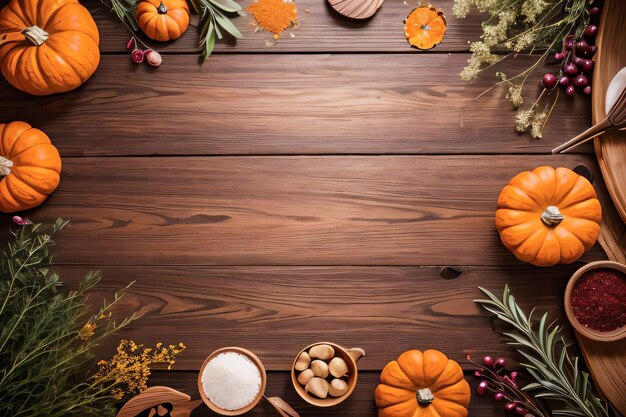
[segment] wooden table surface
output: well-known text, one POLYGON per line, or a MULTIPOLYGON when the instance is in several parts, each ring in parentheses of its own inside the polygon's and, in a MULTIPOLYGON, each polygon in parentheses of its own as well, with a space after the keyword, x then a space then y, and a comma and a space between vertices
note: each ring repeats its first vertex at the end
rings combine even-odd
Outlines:
MULTIPOLYGON (((24 120, 47 132, 64 157, 61 186, 45 204, 26 215, 36 221, 70 218, 72 224, 58 236, 57 263, 64 279, 71 287, 91 268, 104 270, 96 300, 135 280, 122 305, 124 311, 141 310, 145 316, 102 349, 107 354, 122 336, 143 343, 183 341, 188 347, 172 372, 155 372, 151 383, 171 385, 197 398, 196 373, 205 356, 221 346, 238 345, 258 353, 269 372, 268 395, 281 395, 303 415, 376 416, 373 393, 382 366, 405 350, 435 348, 462 362, 466 354, 516 356, 493 330, 491 320, 471 301, 480 295, 477 284, 499 292, 507 281, 524 307, 537 306, 564 320, 561 298, 567 279, 580 264, 542 269, 520 263, 501 245, 493 221, 498 192, 514 174, 544 164, 571 167, 584 164, 593 171, 607 217, 614 216, 591 147, 582 147, 574 154, 552 157, 550 150, 590 125, 590 106, 587 97, 562 97, 541 141, 514 133, 513 112, 501 88, 475 102, 474 98, 495 80, 490 75, 466 84, 458 76, 469 55, 467 43, 480 35, 480 18, 456 19, 451 15, 452 0, 438 0, 450 22, 443 44, 426 53, 409 48, 402 34, 403 19, 415 4, 388 0, 373 19, 360 23, 343 20, 322 0, 297 0, 302 26, 284 35, 275 47, 267 47, 268 33, 252 33, 249 16, 236 19, 246 39, 220 43, 209 61, 199 64, 195 26, 175 43, 158 46, 165 60, 158 70, 132 63, 124 46, 131 35, 94 0, 85 1, 101 30, 101 68, 83 87, 67 94, 36 98, 21 93, 0 79, 1 120, 24 120), (324 340, 365 350, 358 387, 352 397, 337 408, 321 410, 306 405, 294 392, 287 372, 295 354, 305 345, 324 340), (439 271, 449 265, 463 272, 457 279, 444 279, 439 271)), ((475 416, 504 415, 491 399, 474 396, 470 413, 475 416)), ((581 263, 607 257, 598 245, 586 254, 581 263)), ((520 56, 497 68, 511 71, 530 60, 520 56)), ((267 403, 252 411, 256 415, 274 415, 267 403)), ((536 91, 528 88, 526 100, 532 100, 536 91)), ((194 415, 210 415, 203 406, 194 415)), ((539 73, 528 82, 535 86, 539 73)))

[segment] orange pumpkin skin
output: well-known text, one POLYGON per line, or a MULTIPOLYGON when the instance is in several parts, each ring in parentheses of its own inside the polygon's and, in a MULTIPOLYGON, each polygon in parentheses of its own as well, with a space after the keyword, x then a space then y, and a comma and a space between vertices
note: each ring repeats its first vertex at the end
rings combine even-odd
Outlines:
POLYGON ((0 181, 0 211, 7 213, 29 209, 39 205, 56 189, 60 181, 61 165, 61 160, 58 152, 46 134, 40 130, 33 128, 27 123, 17 121, 0 125, 0 169, 4 176, 0 181))
POLYGON ((421 6, 412 10, 405 21, 405 36, 411 45, 419 49, 425 50, 433 48, 442 41, 446 30, 446 20, 441 10, 431 6, 421 6))
POLYGON ((186 0, 144 0, 137 6, 136 17, 140 28, 149 38, 159 41, 167 41, 179 38, 187 29, 190 17, 189 10, 186 0))
POLYGON ((496 215, 496 225, 503 243, 518 259, 539 266, 551 266, 557 264, 569 264, 577 260, 594 245, 599 236, 602 210, 593 187, 587 179, 566 168, 555 168, 544 166, 517 174, 500 193, 496 215))
POLYGON ((12 0, 0 12, 0 34, 18 35, 23 29, 36 27, 44 31, 47 37, 40 46, 22 36, 20 40, 5 43, 0 46, 0 65, 2 73, 8 82, 18 89, 34 95, 45 95, 66 92, 78 87, 91 77, 98 67, 100 59, 98 29, 93 19, 87 10, 75 0, 12 0))
POLYGON ((467 417, 471 394, 469 385, 465 379, 460 365, 438 350, 427 350, 423 352, 416 350, 410 350, 399 356, 397 360, 389 362, 382 371, 380 379, 381 383, 376 387, 375 396, 379 417, 467 417), (432 398, 428 402, 423 399, 424 394, 431 394, 432 398))

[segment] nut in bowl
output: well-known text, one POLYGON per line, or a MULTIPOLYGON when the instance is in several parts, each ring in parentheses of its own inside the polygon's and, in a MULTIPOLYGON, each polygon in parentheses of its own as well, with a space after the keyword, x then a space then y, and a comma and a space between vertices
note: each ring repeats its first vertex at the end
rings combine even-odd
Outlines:
POLYGON ((586 264, 574 273, 566 288, 564 301, 566 314, 570 323, 579 334, 593 340, 603 342, 611 342, 626 338, 626 265, 611 261, 597 261, 586 264))
POLYGON ((295 358, 292 366, 291 377, 294 388, 301 397, 310 404, 320 407, 328 407, 336 405, 348 398, 356 386, 358 376, 357 361, 366 354, 361 348, 346 349, 336 344, 327 342, 318 342, 310 345, 301 350, 295 358))

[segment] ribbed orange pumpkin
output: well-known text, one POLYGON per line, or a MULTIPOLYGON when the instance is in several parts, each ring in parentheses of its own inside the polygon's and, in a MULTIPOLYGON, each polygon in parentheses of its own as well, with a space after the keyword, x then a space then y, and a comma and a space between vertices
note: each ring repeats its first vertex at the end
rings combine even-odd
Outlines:
POLYGON ((458 363, 450 359, 440 351, 434 350, 427 350, 423 352, 416 350, 410 350, 399 356, 397 360, 389 362, 382 371, 380 379, 381 383, 376 387, 375 396, 379 417, 465 417, 469 414, 467 408, 471 398, 470 388, 458 363))
POLYGON ((557 264, 568 264, 576 261, 597 241, 600 231, 602 211, 594 189, 588 180, 567 168, 555 168, 544 165, 531 171, 522 172, 515 176, 500 193, 496 215, 496 225, 503 243, 518 259, 539 266, 551 266, 557 264))
POLYGON ((0 181, 0 211, 7 213, 29 209, 42 203, 57 187, 60 181, 61 165, 61 160, 58 152, 46 134, 40 130, 33 128, 27 123, 17 121, 6 124, 0 124, 0 173, 4 176, 0 181))
POLYGON ((159 41, 167 41, 179 38, 187 29, 189 22, 189 9, 185 0, 144 0, 137 7, 136 14, 136 18, 142 31, 150 38, 159 41))
POLYGON ((0 64, 3 75, 14 87, 34 95, 46 95, 65 92, 78 87, 91 77, 97 68, 100 60, 99 43, 99 34, 95 22, 87 10, 75 0, 13 0, 0 11, 0 64))

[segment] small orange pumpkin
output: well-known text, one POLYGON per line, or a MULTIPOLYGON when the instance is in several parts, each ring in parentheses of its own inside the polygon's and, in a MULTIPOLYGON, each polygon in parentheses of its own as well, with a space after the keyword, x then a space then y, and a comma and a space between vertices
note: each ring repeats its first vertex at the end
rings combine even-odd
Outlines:
POLYGON ((496 225, 503 243, 518 259, 539 266, 551 266, 557 264, 569 264, 577 260, 594 245, 599 236, 602 211, 594 189, 588 180, 569 169, 543 166, 530 171, 522 172, 515 176, 500 193, 496 215, 496 225))
POLYGON ((0 173, 3 177, 0 181, 0 211, 7 213, 29 209, 39 205, 56 189, 60 181, 61 165, 61 160, 58 152, 46 134, 40 130, 33 128, 27 123, 17 121, 6 124, 0 124, 0 173))
POLYGON ((46 95, 65 92, 74 89, 82 84, 93 75, 100 62, 98 29, 88 10, 75 0, 11 0, 0 12, 0 65, 2 73, 9 83, 18 89, 34 95, 46 95))
POLYGON ((186 0, 144 0, 137 7, 136 14, 136 18, 141 29, 150 39, 161 41, 168 41, 177 39, 187 30, 190 17, 189 9, 186 0))
POLYGON ((381 383, 376 387, 375 396, 379 417, 467 417, 471 394, 469 385, 465 379, 463 372, 459 364, 438 350, 427 350, 423 352, 416 350, 410 350, 405 352, 395 360, 388 363, 383 370, 380 377, 381 383))
POLYGON ((446 20, 441 10, 431 6, 421 6, 412 10, 405 21, 405 26, 404 30, 406 38, 411 45, 423 50, 431 49, 442 41, 446 30, 446 20))

